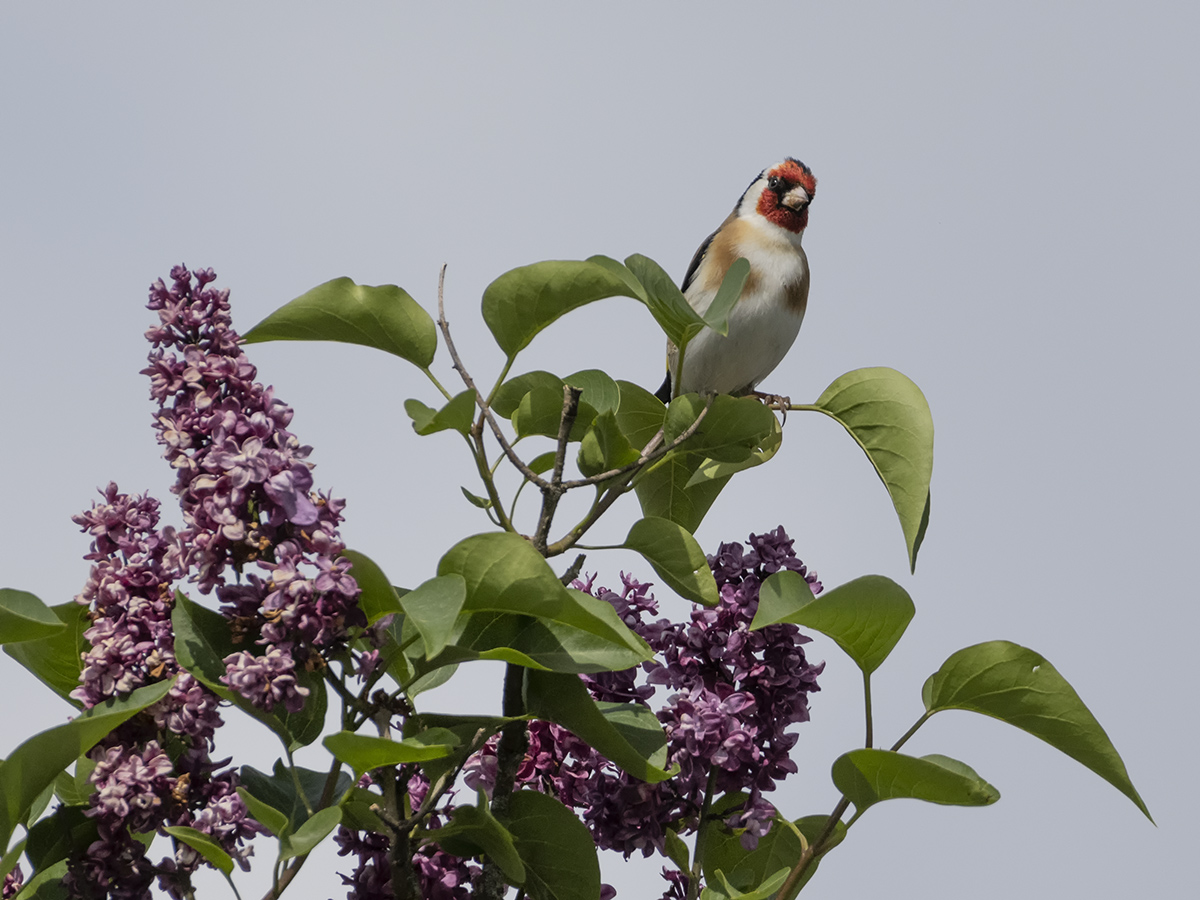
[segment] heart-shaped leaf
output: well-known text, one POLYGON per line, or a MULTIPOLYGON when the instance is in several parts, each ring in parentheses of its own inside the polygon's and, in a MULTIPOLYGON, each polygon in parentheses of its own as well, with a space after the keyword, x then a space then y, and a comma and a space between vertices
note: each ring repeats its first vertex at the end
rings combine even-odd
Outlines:
POLYGON ((366 617, 369 625, 386 616, 400 613, 402 609, 399 595, 390 580, 378 565, 364 554, 351 550, 345 550, 342 555, 352 563, 351 573, 360 589, 359 605, 366 617))
POLYGON ((887 750, 875 749, 858 749, 842 755, 833 763, 832 776, 835 785, 855 806, 858 814, 880 801, 903 798, 918 799, 942 805, 983 806, 995 803, 999 798, 999 792, 964 763, 939 755, 918 758, 887 750))
POLYGON ((818 399, 814 407, 840 422, 865 452, 888 491, 903 529, 911 568, 915 571, 916 558, 928 523, 929 487, 932 472, 934 426, 926 399, 915 383, 894 369, 882 367, 854 370, 836 379, 818 399))
POLYGON ((162 829, 167 833, 198 852, 207 862, 227 876, 231 874, 233 869, 233 861, 230 855, 208 835, 193 828, 185 826, 167 826, 162 829))
POLYGON ((470 856, 485 854, 497 864, 510 883, 520 885, 526 881, 526 869, 514 843, 514 836, 491 813, 488 807, 486 795, 480 790, 477 806, 461 805, 455 808, 451 822, 431 833, 430 838, 449 853, 460 856, 470 856))
POLYGON ((463 607, 464 612, 490 611, 530 615, 546 621, 557 622, 586 631, 611 643, 649 658, 652 654, 646 643, 623 624, 609 605, 566 589, 544 558, 523 537, 505 532, 479 534, 459 542, 446 553, 438 567, 438 575, 459 574, 465 579, 467 594, 463 607))
POLYGON ((464 435, 468 434, 472 425, 475 409, 476 396, 474 390, 464 390, 449 401, 440 409, 436 410, 415 399, 406 400, 404 404, 406 412, 412 420, 414 431, 420 435, 428 435, 447 430, 454 430, 464 435))
POLYGON ((41 638, 3 646, 4 652, 29 671, 58 695, 76 707, 81 707, 80 702, 70 697, 71 692, 80 686, 80 675, 83 667, 82 658, 90 646, 84 635, 91 625, 88 606, 71 601, 49 609, 65 627, 41 638))
POLYGON ((715 606, 721 601, 718 589, 705 555, 693 536, 685 528, 664 518, 648 517, 636 521, 630 529, 623 546, 641 554, 668 586, 684 598, 708 606, 715 606))
POLYGON ((407 360, 426 370, 433 360, 437 344, 436 328, 431 317, 406 291, 394 285, 370 286, 356 284, 351 278, 341 277, 322 284, 278 309, 244 335, 245 343, 287 340, 346 342, 376 348, 407 360))
POLYGON ((515 840, 516 849, 525 868, 524 891, 531 900, 595 900, 600 894, 600 869, 596 847, 587 828, 575 814, 554 797, 537 791, 523 790, 511 794, 508 827, 515 840))
POLYGON ((510 361, 542 330, 566 313, 585 304, 608 297, 625 296, 640 299, 629 281, 605 267, 590 261, 545 261, 521 267, 504 273, 485 289, 482 302, 482 314, 497 343, 510 361))
POLYGON ((334 757, 350 766, 358 776, 377 768, 419 762, 449 756, 461 743, 451 731, 439 728, 431 728, 400 740, 356 734, 344 731, 326 737, 322 743, 334 757))
POLYGON ((1124 764, 1104 730, 1071 686, 1044 657, 1032 650, 1006 641, 993 641, 968 647, 951 655, 936 673, 927 680, 923 688, 923 700, 929 713, 950 709, 964 709, 994 717, 1034 735, 1089 768, 1124 794, 1152 821, 1149 811, 1130 780, 1124 764))
POLYGON ((633 704, 606 704, 602 706, 592 699, 582 681, 576 676, 529 669, 525 672, 525 695, 527 711, 538 718, 551 721, 568 729, 614 763, 636 778, 652 783, 664 780, 674 774, 663 769, 666 763, 666 739, 656 718, 647 708, 633 704))
POLYGON ((59 774, 118 726, 139 712, 162 699, 175 682, 171 679, 137 689, 121 700, 109 700, 82 713, 70 722, 39 733, 20 744, 0 765, 0 847, 6 847, 14 828, 22 822, 38 797, 52 785, 59 774))
POLYGON ((751 626, 752 631, 780 622, 805 626, 831 637, 868 676, 884 661, 905 631, 915 612, 915 606, 905 590, 889 578, 877 575, 863 576, 839 587, 814 596, 808 582, 796 572, 783 570, 768 577, 761 586, 759 606, 751 626))
POLYGON ((0 644, 17 643, 49 637, 63 630, 65 624, 41 600, 31 593, 8 588, 0 589, 0 644))

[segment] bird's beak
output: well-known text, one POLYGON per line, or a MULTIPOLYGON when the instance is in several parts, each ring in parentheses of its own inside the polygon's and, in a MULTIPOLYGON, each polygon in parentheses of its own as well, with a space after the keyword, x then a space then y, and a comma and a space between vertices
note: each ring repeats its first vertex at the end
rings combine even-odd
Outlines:
POLYGON ((790 189, 780 200, 781 205, 798 212, 802 211, 807 208, 811 201, 809 194, 801 186, 797 186, 790 189))

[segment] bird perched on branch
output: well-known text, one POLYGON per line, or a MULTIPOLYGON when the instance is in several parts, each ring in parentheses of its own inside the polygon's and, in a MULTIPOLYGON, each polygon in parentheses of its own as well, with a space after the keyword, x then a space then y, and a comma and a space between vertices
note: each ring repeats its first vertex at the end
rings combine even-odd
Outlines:
POLYGON ((783 359, 797 336, 805 312, 809 288, 809 266, 800 242, 808 222, 808 208, 815 194, 816 180, 808 166, 791 157, 761 172, 742 195, 731 214, 699 247, 685 275, 682 290, 690 305, 702 316, 711 304, 731 263, 744 256, 751 266, 741 295, 729 315, 727 336, 707 327, 687 344, 679 387, 672 391, 672 379, 676 367, 677 349, 668 342, 668 376, 655 395, 664 402, 684 393, 758 394, 754 389, 783 359))

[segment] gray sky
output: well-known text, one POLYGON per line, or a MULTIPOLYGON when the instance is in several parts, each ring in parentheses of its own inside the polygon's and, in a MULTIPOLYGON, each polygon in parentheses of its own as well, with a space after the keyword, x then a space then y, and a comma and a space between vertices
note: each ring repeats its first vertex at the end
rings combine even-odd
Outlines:
MULTIPOLYGON (((480 291, 503 270, 539 259, 646 253, 681 278, 692 253, 762 167, 795 154, 821 181, 805 242, 814 275, 807 319, 793 352, 762 387, 811 402, 834 377, 859 366, 893 365, 925 390, 937 428, 931 524, 915 577, 907 573, 901 529, 866 459, 831 420, 794 413, 775 461, 734 481, 696 535, 706 548, 783 524, 829 587, 874 572, 904 583, 919 609, 908 634, 875 678, 876 734, 889 744, 920 714, 920 684, 955 649, 990 638, 1012 639, 1044 654, 1073 684, 1110 734, 1159 827, 1099 778, 1026 734, 962 712, 936 717, 906 749, 962 758, 1003 792, 998 806, 962 810, 899 801, 873 808, 825 863, 808 893, 836 900, 889 893, 934 898, 1187 896, 1193 889, 1197 791, 1188 772, 1198 735, 1191 653, 1200 619, 1190 557, 1196 548, 1196 304, 1197 10, 1191 3, 447 4, 428 12, 390 4, 6 4, 0 6, 0 363, 4 431, 0 459, 10 511, 0 523, 0 581, 60 604, 81 589, 87 543, 69 519, 109 480, 170 502, 171 470, 158 458, 143 375, 146 286, 177 262, 216 268, 242 330, 310 287, 337 276, 400 285, 431 306, 440 264, 448 263, 447 310, 471 369, 489 381, 501 359, 477 314, 480 291)), ((434 395, 410 367, 381 353, 330 344, 252 346, 261 377, 297 410, 292 429, 314 448, 317 484, 349 499, 344 536, 403 584, 419 584, 454 540, 487 526, 458 490, 470 482, 465 451, 448 436, 415 437, 401 402, 434 395)), ((520 363, 565 372, 591 365, 654 388, 662 376, 662 339, 644 308, 616 299, 572 315, 533 342, 520 363)), ((831 643, 818 637, 811 653, 830 662, 796 753, 802 769, 774 798, 789 816, 829 811, 837 797, 827 778, 831 760, 861 740, 859 676, 831 643)), ((70 712, 5 656, 0 755, 70 712)), ((481 666, 439 699, 453 710, 497 710, 496 671, 481 666)), ((627 898, 658 897, 657 866, 605 858, 605 877, 627 898)), ((343 897, 335 858, 314 860, 293 893, 301 900, 343 897)), ((253 725, 226 729, 226 748, 268 768, 277 751, 253 725)), ((652 575, 632 558, 593 553, 588 565, 614 584, 621 566, 652 575)), ((600 536, 619 540, 637 512, 629 501, 600 536)), ((663 612, 680 618, 685 604, 661 594, 663 612)))

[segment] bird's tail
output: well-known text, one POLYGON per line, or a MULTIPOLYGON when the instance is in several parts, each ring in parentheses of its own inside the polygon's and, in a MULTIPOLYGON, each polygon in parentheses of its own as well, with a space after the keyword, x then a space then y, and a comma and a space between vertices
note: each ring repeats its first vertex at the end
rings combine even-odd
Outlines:
POLYGON ((672 392, 671 387, 671 376, 669 371, 662 384, 655 394, 658 399, 665 404, 669 404, 672 392))

